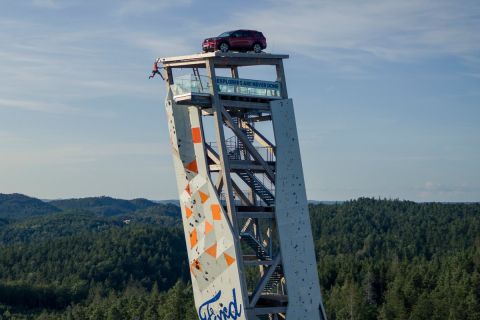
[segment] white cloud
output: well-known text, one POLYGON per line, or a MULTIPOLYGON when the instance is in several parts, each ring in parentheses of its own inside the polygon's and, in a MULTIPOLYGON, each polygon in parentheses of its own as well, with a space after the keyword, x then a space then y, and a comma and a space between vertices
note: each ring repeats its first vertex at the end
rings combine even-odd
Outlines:
POLYGON ((142 15, 148 13, 158 13, 167 8, 174 6, 181 6, 190 4, 193 0, 174 0, 176 1, 168 0, 158 0, 154 1, 150 0, 129 0, 125 1, 122 1, 116 10, 116 14, 120 16, 127 16, 131 15, 135 16, 142 15))
MULTIPOLYGON (((17 150, 11 149, 7 152, 2 153, 2 157, 0 157, 0 168, 17 168, 40 165, 57 166, 69 166, 78 163, 92 163, 101 161, 105 158, 108 163, 112 161, 112 157, 118 159, 138 156, 157 159, 165 158, 170 159, 170 146, 159 143, 98 143, 94 144, 76 144, 57 146, 52 146, 30 147, 28 151, 21 147, 17 150)), ((23 143, 30 143, 25 138, 23 143)))
POLYGON ((25 110, 26 111, 36 112, 69 116, 80 116, 102 118, 113 118, 117 116, 115 112, 111 111, 76 107, 66 104, 48 101, 13 99, 8 99, 0 98, 0 109, 4 108, 25 110))
POLYGON ((33 0, 33 5, 39 7, 43 7, 56 9, 59 8, 59 4, 57 1, 53 0, 33 0))
POLYGON ((0 98, 0 108, 13 108, 26 110, 31 111, 51 113, 62 114, 66 114, 79 113, 80 109, 70 106, 62 104, 37 101, 24 100, 12 99, 6 99, 0 98))
POLYGON ((0 131, 0 140, 2 145, 12 144, 16 144, 21 142, 25 142, 26 140, 25 138, 21 136, 17 133, 10 132, 6 131, 0 131))
MULTIPOLYGON (((143 95, 148 94, 150 89, 139 81, 141 71, 146 79, 150 70, 150 62, 140 66, 138 60, 119 60, 116 52, 112 53, 120 48, 126 52, 132 49, 132 44, 118 34, 117 30, 107 28, 96 29, 94 33, 90 27, 82 30, 64 31, 52 31, 49 27, 38 25, 25 26, 20 32, 0 32, 0 41, 4 44, 0 49, 0 67, 2 74, 0 81, 0 96, 4 98, 11 96, 21 95, 23 100, 42 101, 56 101, 68 106, 73 101, 108 96, 143 95)), ((15 102, 15 106, 40 110, 45 109, 45 105, 19 104, 15 102)), ((151 61, 156 57, 152 53, 151 61)))
POLYGON ((428 0, 406 1, 390 0, 344 1, 290 0, 288 1, 272 1, 262 10, 255 10, 247 15, 243 12, 236 16, 233 23, 243 25, 262 30, 268 37, 270 50, 281 50, 292 51, 323 60, 367 61, 371 58, 379 58, 393 61, 443 55, 462 56, 480 52, 480 46, 480 2, 466 1, 428 0))
POLYGON ((42 9, 46 9, 59 10, 68 9, 74 7, 78 7, 87 5, 87 6, 96 4, 99 1, 91 0, 32 0, 31 3, 34 7, 42 9))
POLYGON ((132 46, 144 50, 148 50, 154 57, 184 54, 189 54, 193 51, 198 51, 199 45, 196 49, 191 45, 188 39, 170 34, 148 33, 141 32, 133 33, 129 33, 123 34, 122 39, 127 42, 132 46))
POLYGON ((478 194, 480 187, 476 187, 465 183, 454 185, 448 185, 436 183, 431 181, 425 182, 423 187, 417 188, 418 190, 417 196, 424 201, 438 201, 439 199, 443 199, 443 201, 454 201, 459 198, 465 198, 465 196, 478 194))
MULTIPOLYGON (((469 73, 465 74, 467 75, 474 78, 479 79, 480 79, 480 73, 469 73)), ((480 93, 476 92, 477 95, 480 93)))

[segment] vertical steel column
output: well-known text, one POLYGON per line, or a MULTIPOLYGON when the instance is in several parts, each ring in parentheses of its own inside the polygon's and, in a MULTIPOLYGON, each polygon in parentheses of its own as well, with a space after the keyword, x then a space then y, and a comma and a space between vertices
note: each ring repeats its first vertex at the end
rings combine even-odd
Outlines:
POLYGON ((214 63, 211 59, 206 59, 206 70, 209 78, 212 103, 213 115, 215 122, 215 131, 220 161, 223 184, 228 213, 234 234, 234 242, 238 265, 242 295, 245 302, 249 301, 248 293, 244 269, 243 257, 240 246, 240 239, 236 211, 233 194, 230 166, 225 140, 223 114, 224 107, 220 103, 216 81, 216 75, 214 63))

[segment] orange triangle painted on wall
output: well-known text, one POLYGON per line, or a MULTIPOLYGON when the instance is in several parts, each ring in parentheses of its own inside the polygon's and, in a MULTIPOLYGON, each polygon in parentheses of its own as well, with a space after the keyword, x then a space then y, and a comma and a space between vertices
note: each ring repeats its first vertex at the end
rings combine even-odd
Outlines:
POLYGON ((198 168, 196 160, 193 160, 193 161, 189 163, 184 167, 188 170, 193 172, 198 173, 198 168))
POLYGON ((207 221, 205 221, 205 234, 207 234, 213 231, 213 225, 211 224, 207 221))
POLYGON ((213 220, 221 220, 221 212, 220 205, 218 204, 212 204, 211 206, 212 216, 213 220))
POLYGON ((235 262, 236 260, 232 257, 225 253, 223 253, 223 254, 228 266, 229 266, 235 262))
POLYGON ((197 233, 196 229, 194 229, 190 234, 190 243, 192 249, 198 242, 197 233))
POLYGON ((208 199, 209 197, 210 196, 205 193, 200 191, 199 192, 201 198, 201 202, 202 204, 206 202, 208 199))
POLYGON ((205 252, 206 252, 213 257, 216 258, 217 246, 216 242, 214 245, 205 250, 205 252))
POLYGON ((185 207, 186 215, 186 217, 187 219, 191 217, 192 213, 192 211, 189 207, 185 207))
POLYGON ((191 195, 190 185, 188 183, 185 189, 186 192, 190 195, 191 195))

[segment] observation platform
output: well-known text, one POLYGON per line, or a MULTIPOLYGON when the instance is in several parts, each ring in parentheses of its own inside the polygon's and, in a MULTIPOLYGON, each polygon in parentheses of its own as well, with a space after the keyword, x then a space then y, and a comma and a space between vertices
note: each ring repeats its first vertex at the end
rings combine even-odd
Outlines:
POLYGON ((170 73, 168 76, 175 102, 179 104, 190 105, 196 105, 202 107, 207 107, 211 105, 213 91, 217 92, 221 100, 240 101, 267 103, 272 100, 283 98, 282 93, 282 84, 278 81, 267 81, 239 78, 237 73, 235 77, 232 72, 232 77, 228 77, 216 76, 213 82, 208 76, 200 75, 199 68, 203 68, 208 69, 210 64, 216 68, 226 68, 235 69, 238 67, 262 65, 270 65, 277 66, 281 64, 283 59, 287 59, 289 55, 262 53, 258 54, 250 53, 226 52, 217 51, 214 52, 172 57, 160 58, 159 60, 170 73), (191 68, 195 71, 191 74, 174 77, 172 70, 178 68, 191 68), (216 86, 216 90, 213 90, 212 85, 216 86))

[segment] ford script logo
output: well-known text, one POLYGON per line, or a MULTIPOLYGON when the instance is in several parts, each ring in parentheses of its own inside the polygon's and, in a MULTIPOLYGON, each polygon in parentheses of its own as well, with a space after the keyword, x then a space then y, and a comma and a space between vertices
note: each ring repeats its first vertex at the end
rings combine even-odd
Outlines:
POLYGON ((232 289, 232 300, 228 304, 228 306, 221 303, 217 305, 216 303, 220 298, 222 294, 222 291, 220 291, 213 297, 209 300, 204 303, 199 307, 198 312, 200 320, 216 320, 237 319, 241 316, 242 310, 242 305, 237 305, 236 294, 235 289, 232 289))

